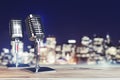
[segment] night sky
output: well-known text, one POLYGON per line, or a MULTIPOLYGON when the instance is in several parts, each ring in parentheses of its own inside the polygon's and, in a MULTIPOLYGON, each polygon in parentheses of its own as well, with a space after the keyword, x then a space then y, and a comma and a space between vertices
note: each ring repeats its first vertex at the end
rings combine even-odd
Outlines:
POLYGON ((0 42, 0 50, 4 47, 9 48, 10 46, 9 26, 9 21, 12 19, 22 19, 23 23, 23 28, 24 36, 23 40, 25 43, 25 47, 30 42, 28 39, 26 29, 25 22, 24 24, 25 19, 30 13, 40 15, 44 26, 43 25, 45 36, 52 35, 54 35, 57 39, 58 43, 68 42, 66 41, 69 39, 75 39, 79 42, 81 37, 84 35, 86 35, 92 37, 94 33, 102 36, 105 37, 106 34, 109 33, 114 41, 116 40, 116 41, 120 39, 120 6, 119 2, 111 1, 107 0, 109 1, 102 0, 104 1, 98 0, 93 1, 89 0, 4 0, 0 0, 0 35, 1 33, 0 42))

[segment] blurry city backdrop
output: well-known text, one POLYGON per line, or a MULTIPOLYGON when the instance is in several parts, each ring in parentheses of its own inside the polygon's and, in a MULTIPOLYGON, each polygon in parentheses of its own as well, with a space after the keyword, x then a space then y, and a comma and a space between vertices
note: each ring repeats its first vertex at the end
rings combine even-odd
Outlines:
POLYGON ((110 63, 119 63, 119 43, 120 35, 119 37, 120 17, 120 10, 119 12, 120 7, 119 2, 111 1, 94 1, 68 0, 18 0, 20 1, 14 0, 11 1, 7 0, 3 0, 5 1, 0 1, 0 12, 1 10, 0 17, 0 31, 1 36, 0 39, 0 44, 1 60, 1 64, 12 63, 16 62, 15 61, 13 57, 14 57, 14 41, 11 41, 9 31, 9 21, 12 19, 21 19, 23 22, 22 26, 24 35, 23 36, 23 40, 21 40, 20 51, 20 63, 24 63, 23 62, 31 64, 35 62, 31 62, 29 61, 34 61, 34 56, 33 43, 28 40, 27 34, 24 21, 27 15, 31 13, 40 15, 42 19, 44 30, 45 36, 43 44, 43 46, 41 46, 41 54, 42 58, 41 63, 47 64, 49 63, 54 64, 52 63, 59 64, 68 64, 88 63, 90 62, 97 63, 105 62, 110 63), (30 58, 32 60, 28 60, 25 58, 30 58), (73 43, 70 42, 72 41, 73 43), (23 56, 24 55, 25 59, 23 56), (13 62, 8 62, 11 61, 13 62), (30 62, 25 62, 28 61, 30 62))

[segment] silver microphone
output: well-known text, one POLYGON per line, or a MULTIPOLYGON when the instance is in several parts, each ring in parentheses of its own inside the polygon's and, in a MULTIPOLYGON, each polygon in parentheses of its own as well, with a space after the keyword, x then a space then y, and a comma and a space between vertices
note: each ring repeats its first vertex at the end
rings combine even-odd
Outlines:
POLYGON ((42 24, 41 19, 39 16, 30 14, 26 19, 26 25, 28 33, 28 34, 30 41, 34 41, 35 42, 35 46, 34 49, 35 47, 36 60, 35 69, 36 67, 35 72, 39 72, 40 66, 39 67, 40 54, 40 50, 41 44, 43 40, 44 36, 44 34, 42 30, 42 26, 41 22, 42 24))
POLYGON ((19 39, 23 37, 22 30, 22 21, 20 20, 10 20, 9 27, 10 32, 9 30, 11 38, 12 39, 13 39, 15 43, 16 44, 12 45, 12 48, 14 48, 14 52, 12 52, 16 55, 13 55, 13 60, 15 57, 15 66, 18 67, 19 65, 19 57, 18 59, 19 55, 18 56, 19 52, 19 48, 20 44, 19 46, 20 40, 19 39))

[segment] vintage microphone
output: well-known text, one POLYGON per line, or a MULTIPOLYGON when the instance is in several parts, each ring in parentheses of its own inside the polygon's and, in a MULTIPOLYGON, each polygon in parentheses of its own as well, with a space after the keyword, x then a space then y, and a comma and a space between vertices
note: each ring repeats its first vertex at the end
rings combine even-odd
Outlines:
POLYGON ((11 39, 15 41, 15 56, 16 60, 15 65, 17 68, 19 64, 18 59, 18 54, 19 50, 18 52, 19 48, 19 44, 20 38, 24 37, 23 36, 22 31, 22 21, 20 20, 10 20, 9 26, 9 30, 11 39))
POLYGON ((26 25, 28 33, 29 39, 30 41, 34 41, 35 43, 35 51, 36 59, 36 63, 35 70, 36 68, 35 72, 38 72, 40 68, 39 64, 40 56, 39 58, 40 52, 40 47, 44 37, 44 35, 42 27, 41 20, 39 16, 30 14, 26 19, 25 23, 26 21, 26 25))

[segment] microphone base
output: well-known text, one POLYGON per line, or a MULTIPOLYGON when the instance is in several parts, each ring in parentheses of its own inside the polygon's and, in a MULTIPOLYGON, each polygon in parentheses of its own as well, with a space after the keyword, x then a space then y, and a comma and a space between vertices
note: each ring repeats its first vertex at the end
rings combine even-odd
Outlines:
POLYGON ((26 67, 30 67, 30 65, 28 64, 18 64, 16 67, 16 64, 7 64, 8 69, 9 68, 12 67, 10 68, 15 68, 26 67))
POLYGON ((46 72, 52 72, 56 70, 48 67, 40 67, 38 68, 34 67, 32 68, 27 68, 27 70, 33 72, 33 73, 46 72))

